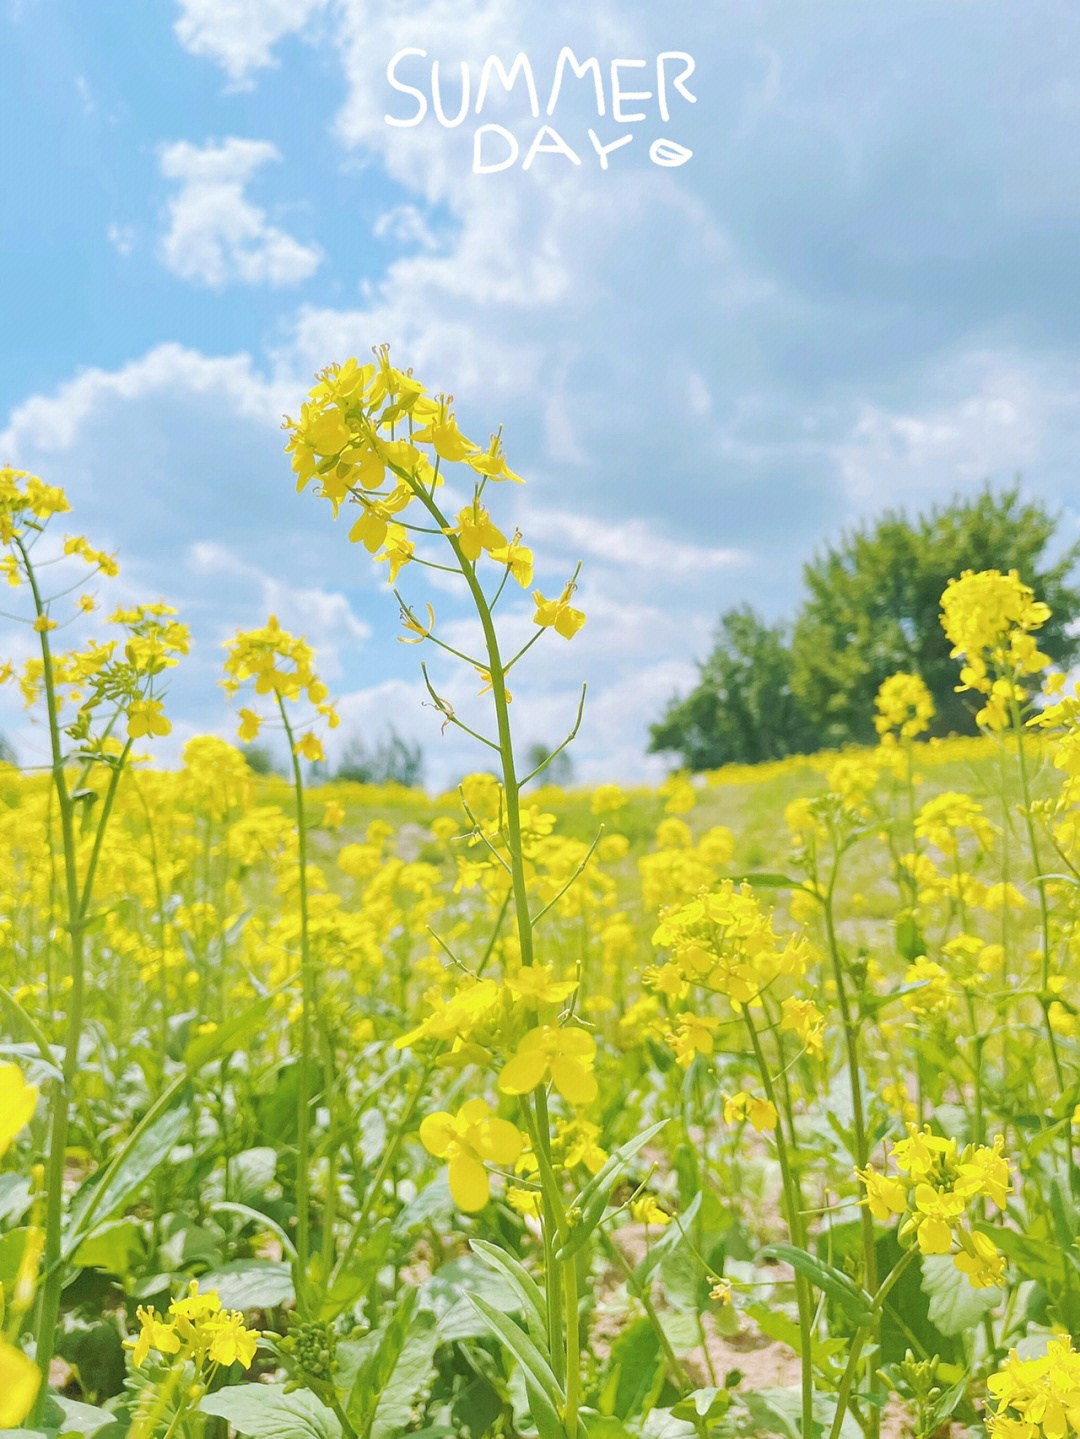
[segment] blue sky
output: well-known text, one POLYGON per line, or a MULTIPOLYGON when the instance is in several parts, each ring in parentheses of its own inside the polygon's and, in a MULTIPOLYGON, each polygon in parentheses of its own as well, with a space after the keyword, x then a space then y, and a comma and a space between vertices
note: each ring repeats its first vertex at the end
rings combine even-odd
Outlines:
MULTIPOLYGON (((171 684, 172 753, 192 733, 232 729, 218 679, 221 640, 269 612, 313 640, 344 717, 339 736, 378 736, 390 722, 425 745, 431 782, 448 782, 482 758, 423 707, 417 652, 396 644, 396 608, 382 578, 313 498, 295 495, 279 427, 320 367, 383 341, 433 389, 455 394, 464 431, 482 440, 499 422, 525 489, 499 495, 506 527, 521 524, 549 594, 583 560, 579 599, 590 621, 571 645, 550 636, 514 688, 521 742, 561 738, 585 678, 591 693, 576 753, 582 777, 639 779, 664 768, 644 755, 648 723, 693 677, 721 609, 748 600, 772 619, 795 610, 802 563, 820 543, 889 505, 920 506, 1022 471, 1026 490, 1065 511, 1064 537, 1080 525, 1080 144, 1080 14, 1070 0, 912 0, 876 7, 859 0, 722 0, 714 5, 527 4, 522 0, 156 0, 0 0, 0 259, 5 326, 0 351, 0 457, 70 490, 73 528, 120 554, 119 598, 168 598, 193 627, 194 653, 171 684), (387 63, 406 46, 427 51, 398 65, 401 78, 430 91, 430 62, 440 60, 446 108, 458 108, 460 61, 469 64, 473 97, 486 58, 528 55, 544 108, 559 51, 600 59, 608 90, 602 119, 582 82, 567 81, 550 123, 582 163, 549 152, 492 174, 471 173, 476 126, 500 123, 527 151, 538 129, 520 85, 456 127, 387 125, 413 108, 387 81, 387 63), (643 120, 620 124, 610 104, 610 61, 645 60, 622 71, 623 88, 653 90, 656 56, 670 50, 693 56, 692 103, 673 92, 667 122, 650 96, 643 120), (649 145, 663 137, 694 152, 680 167, 652 164, 649 145), (633 134, 601 170, 588 129, 604 143, 633 134)), ((469 634, 465 607, 415 576, 409 597, 432 600, 449 633, 469 634)), ((0 702, 0 725, 30 762, 42 742, 9 695, 0 702)), ((449 696, 468 710, 473 682, 435 665, 449 696)), ((524 598, 506 613, 511 636, 530 632, 524 598)), ((18 657, 26 637, 11 631, 0 650, 18 657)))

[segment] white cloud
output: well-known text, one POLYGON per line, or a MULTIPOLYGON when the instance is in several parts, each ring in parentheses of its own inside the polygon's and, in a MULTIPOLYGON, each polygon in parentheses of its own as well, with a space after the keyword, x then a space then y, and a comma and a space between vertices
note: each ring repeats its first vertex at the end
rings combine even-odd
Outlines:
POLYGON ((125 258, 133 252, 136 241, 136 232, 132 226, 113 223, 108 226, 106 234, 107 238, 120 255, 125 258))
POLYGON ((424 251, 433 252, 439 248, 439 242, 419 209, 413 204, 402 204, 378 216, 373 226, 373 234, 380 239, 391 239, 401 246, 419 245, 424 251))
POLYGON ((249 72, 277 64, 272 52, 273 47, 282 37, 302 31, 311 18, 324 8, 327 0, 179 0, 182 14, 173 27, 178 39, 190 53, 211 58, 222 66, 238 89, 250 85, 249 72))
POLYGON ((1004 353, 975 351, 940 366, 924 381, 923 392, 941 397, 894 409, 870 402, 863 405, 848 437, 833 450, 849 500, 860 506, 896 499, 946 496, 998 474, 1030 469, 1044 459, 1052 432, 1063 424, 1075 426, 1080 418, 1080 376, 1075 369, 1035 365, 1004 353))
POLYGON ((168 204, 169 228, 159 247, 163 264, 180 278, 218 288, 230 283, 288 285, 310 278, 323 260, 319 246, 306 244, 267 222, 266 211, 252 204, 244 195, 245 185, 264 164, 282 157, 271 142, 231 137, 219 145, 209 144, 202 149, 182 140, 162 148, 160 159, 161 174, 180 183, 179 193, 168 204))
POLYGON ((524 522, 529 540, 546 540, 577 557, 588 556, 616 566, 677 573, 725 568, 745 563, 749 557, 736 549, 706 546, 672 540, 663 536, 651 522, 633 519, 612 522, 563 510, 527 510, 524 522))
POLYGON ((164 343, 113 372, 92 366, 60 386, 54 395, 35 394, 12 411, 7 428, 0 432, 0 455, 5 456, 4 463, 26 463, 21 457, 32 451, 48 454, 69 449, 88 420, 108 402, 132 402, 150 394, 161 393, 221 397, 239 416, 277 426, 287 406, 295 401, 299 387, 286 379, 267 380, 254 373, 251 356, 244 352, 226 357, 211 357, 175 343, 164 343))
MULTIPOLYGON (((340 650, 346 645, 353 648, 366 642, 371 636, 371 626, 355 615, 346 596, 339 592, 293 585, 255 565, 216 541, 199 541, 190 547, 188 557, 189 569, 203 580, 219 581, 226 577, 240 581, 245 590, 242 607, 254 614, 251 625, 260 628, 270 614, 274 614, 285 629, 303 635, 316 653, 316 671, 327 681, 340 679, 345 669, 340 650)), ((222 637, 227 639, 236 631, 238 615, 230 615, 222 637)))

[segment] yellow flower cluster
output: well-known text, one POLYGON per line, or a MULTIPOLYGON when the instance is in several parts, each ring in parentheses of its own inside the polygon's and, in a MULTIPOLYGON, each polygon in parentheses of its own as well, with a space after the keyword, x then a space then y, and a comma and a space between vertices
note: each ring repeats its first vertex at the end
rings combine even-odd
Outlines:
POLYGON ((932 1134, 928 1126, 920 1130, 909 1123, 907 1138, 894 1144, 889 1156, 897 1172, 894 1176, 869 1169, 855 1171, 867 1190, 863 1201, 877 1220, 885 1223, 893 1216, 906 1215, 897 1233, 901 1241, 913 1237, 923 1255, 953 1254, 954 1263, 974 1288, 987 1288, 997 1283, 1004 1272, 1004 1259, 988 1236, 965 1226, 970 1203, 981 1195, 1001 1209, 1007 1201, 1010 1184, 1010 1164, 1003 1154, 1003 1139, 998 1135, 992 1147, 969 1145, 960 1152, 956 1140, 932 1134))
POLYGON ((137 1368, 143 1364, 152 1349, 165 1356, 182 1354, 183 1360, 192 1360, 197 1368, 206 1361, 213 1365, 230 1365, 238 1361, 245 1369, 252 1364, 259 1335, 245 1327, 242 1312, 223 1310, 217 1292, 199 1293, 198 1281, 192 1280, 185 1297, 170 1302, 167 1319, 160 1317, 154 1308, 139 1307, 136 1312, 141 1327, 139 1335, 124 1342, 133 1352, 133 1363, 137 1368))
POLYGON ((876 713, 874 719, 875 728, 883 743, 895 742, 897 734, 902 741, 912 739, 926 731, 935 712, 932 698, 926 684, 919 675, 900 672, 888 677, 880 687, 875 701, 876 713))
MULTIPOLYGON (((225 679, 222 684, 228 694, 234 695, 244 681, 254 678, 256 695, 275 694, 280 704, 286 699, 297 700, 305 696, 332 729, 340 723, 336 711, 327 701, 329 691, 314 671, 314 654, 304 639, 282 629, 275 615, 271 615, 263 629, 238 633, 226 644, 225 679)), ((324 756, 321 740, 310 730, 294 742, 294 753, 312 761, 322 760, 324 756)), ((257 713, 247 708, 241 708, 238 736, 244 742, 256 739, 262 722, 257 713)))
POLYGON ((1039 673, 1050 665, 1050 658, 1038 650, 1032 631, 1041 627, 1051 615, 1048 607, 1035 599, 1033 590, 1022 582, 1017 571, 988 570, 979 572, 965 571, 959 580, 950 580, 942 596, 941 624, 953 646, 951 657, 964 659, 958 691, 970 689, 989 697, 975 720, 993 731, 1008 727, 1013 703, 1024 703, 1028 694, 1017 681, 1020 677, 1039 673))
POLYGON ((1073 1349, 1070 1335, 1061 1335, 1048 1340, 1045 1354, 1021 1359, 1014 1348, 1002 1369, 987 1380, 987 1387, 996 1402, 996 1411, 986 1416, 988 1432, 996 1439, 1065 1439, 1066 1435, 1080 1433, 1080 1353, 1073 1349))
POLYGON ((805 940, 778 936, 772 927, 772 913, 763 911, 750 886, 725 880, 718 889, 702 892, 697 897, 665 913, 653 935, 654 944, 671 952, 666 963, 645 971, 645 983, 673 998, 683 998, 693 985, 725 996, 736 1012, 757 1000, 762 991, 782 976, 798 979, 805 971, 809 947, 805 940))

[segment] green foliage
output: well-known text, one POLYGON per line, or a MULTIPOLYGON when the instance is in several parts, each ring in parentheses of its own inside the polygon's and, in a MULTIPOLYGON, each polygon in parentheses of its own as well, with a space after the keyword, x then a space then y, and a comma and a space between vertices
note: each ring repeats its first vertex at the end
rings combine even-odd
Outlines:
POLYGON ((672 700, 664 716, 650 727, 649 751, 678 753, 684 767, 697 772, 739 762, 753 763, 874 738, 874 700, 882 681, 898 671, 919 673, 929 688, 937 712, 930 731, 935 735, 975 733, 971 696, 956 694, 956 665, 940 622, 940 599, 948 581, 968 569, 1016 569, 1053 613, 1039 633, 1039 648, 1064 667, 1076 656, 1080 642, 1067 632, 1080 610, 1080 591, 1067 582, 1080 551, 1080 541, 1050 559, 1059 519, 1038 502, 1022 498, 1018 485, 996 494, 989 486, 973 498, 956 498, 913 519, 897 510, 848 533, 816 555, 803 569, 806 594, 792 628, 767 625, 747 606, 722 614, 710 655, 699 665, 700 681, 687 696, 672 700))
POLYGON ((807 595, 795 623, 791 644, 792 684, 821 746, 872 741, 874 699, 881 682, 897 671, 918 672, 930 690, 937 712, 931 731, 936 734, 975 733, 969 697, 956 694, 956 665, 940 622, 940 599, 948 581, 966 570, 1016 570, 1051 609, 1051 618, 1039 632, 1039 648, 1065 666, 1077 652, 1077 642, 1065 632, 1080 610, 1080 592, 1066 582, 1080 551, 1077 543, 1051 562, 1049 555, 1059 521, 1040 502, 1022 499, 1018 485, 996 494, 989 486, 972 498, 957 498, 910 521, 903 511, 892 511, 825 548, 803 569, 807 595))
POLYGON ((794 692, 792 681, 792 658, 783 626, 768 627, 750 607, 744 606, 722 614, 710 656, 699 665, 700 682, 687 697, 673 699, 661 721, 650 726, 649 752, 677 752, 684 767, 696 771, 738 762, 755 763, 813 749, 814 732, 794 692))
POLYGON ((362 736, 355 736, 346 745, 334 775, 335 779, 364 784, 399 784, 408 788, 418 788, 423 786, 424 762, 422 748, 418 742, 410 744, 390 725, 385 735, 369 746, 362 736))

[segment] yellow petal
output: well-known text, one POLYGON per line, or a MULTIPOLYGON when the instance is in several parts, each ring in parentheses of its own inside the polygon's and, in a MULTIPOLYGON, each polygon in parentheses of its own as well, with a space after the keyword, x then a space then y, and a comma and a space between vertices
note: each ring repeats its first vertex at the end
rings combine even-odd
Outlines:
POLYGON ((523 1148, 522 1135, 511 1122, 493 1117, 484 1121, 478 1128, 476 1139, 477 1151, 482 1158, 501 1165, 510 1165, 516 1162, 523 1148))
POLYGON ((598 1086, 594 1075, 576 1059, 563 1057, 554 1057, 551 1063, 551 1070, 554 1083, 559 1092, 567 1101, 575 1106, 589 1104, 597 1098, 598 1086))
POLYGON ((484 1208, 490 1196, 488 1173, 474 1156, 463 1152, 453 1158, 449 1166, 449 1183, 452 1196, 459 1207, 466 1212, 476 1212, 484 1208))
POLYGON ((542 1053, 527 1052, 523 1043, 518 1051, 506 1064, 499 1077, 498 1086, 501 1092, 518 1095, 529 1093, 543 1081, 548 1067, 546 1056, 542 1053))
POLYGON ((444 1112, 437 1112, 427 1116, 422 1120, 419 1131, 422 1144, 434 1157, 444 1158, 455 1136, 452 1116, 444 1112))
POLYGON ((38 1392, 40 1375, 36 1365, 22 1352, 0 1337, 0 1428, 7 1429, 17 1427, 30 1411, 38 1392))

